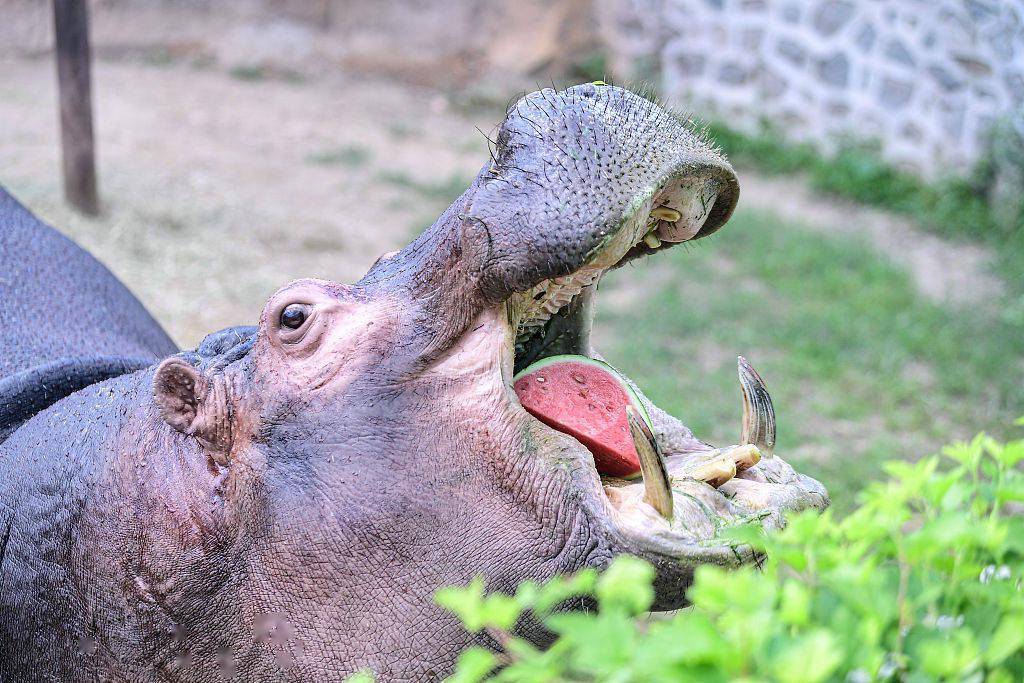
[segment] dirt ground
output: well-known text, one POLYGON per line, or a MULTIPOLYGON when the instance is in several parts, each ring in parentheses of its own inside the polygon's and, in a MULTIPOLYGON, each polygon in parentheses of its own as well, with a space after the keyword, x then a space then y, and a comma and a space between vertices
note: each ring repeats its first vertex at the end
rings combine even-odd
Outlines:
POLYGON ((380 81, 326 78, 314 85, 269 80, 245 81, 214 70, 99 62, 95 68, 95 103, 102 216, 94 221, 77 216, 62 203, 53 68, 49 60, 3 62, 0 69, 0 171, 3 183, 33 211, 90 250, 128 284, 182 345, 194 345, 205 333, 228 325, 255 322, 268 295, 293 278, 314 276, 352 282, 383 252, 399 247, 438 213, 437 199, 429 196, 435 184, 473 176, 487 156, 485 139, 476 127, 486 130, 498 120, 497 112, 474 117, 452 112, 446 98, 436 92, 380 81))
MULTIPOLYGON (((78 217, 62 203, 54 71, 49 55, 9 56, 0 59, 0 181, 35 212, 90 250, 130 286, 182 346, 195 345, 205 333, 230 325, 256 322, 266 297, 294 277, 319 277, 347 281, 357 279, 380 253, 399 247, 431 221, 487 159, 485 135, 500 119, 503 102, 484 99, 467 108, 466 97, 392 80, 331 73, 313 79, 272 77, 188 62, 153 63, 130 56, 98 60, 94 68, 94 95, 103 215, 95 220, 78 217)), ((743 172, 741 203, 828 231, 860 231, 885 254, 910 271, 923 294, 960 306, 982 300, 999 285, 985 270, 989 255, 978 247, 952 246, 884 213, 815 196, 797 180, 769 179, 743 172)))

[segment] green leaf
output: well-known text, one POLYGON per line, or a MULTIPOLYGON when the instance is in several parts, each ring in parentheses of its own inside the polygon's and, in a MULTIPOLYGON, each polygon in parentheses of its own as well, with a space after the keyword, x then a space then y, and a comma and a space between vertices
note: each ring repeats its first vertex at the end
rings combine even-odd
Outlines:
POLYGON ((550 611, 568 599, 579 596, 593 595, 598 575, 594 569, 587 569, 569 577, 556 577, 550 581, 538 591, 534 604, 534 609, 537 613, 542 615, 550 611))
POLYGON ((971 672, 978 660, 978 647, 971 633, 961 628, 946 635, 925 637, 914 645, 913 666, 932 676, 960 680, 962 676, 971 672))
POLYGON ((735 545, 748 545, 757 550, 765 550, 766 535, 762 524, 758 523, 745 523, 724 528, 719 535, 721 540, 729 542, 735 545))
POLYGON ((842 648, 833 635, 825 629, 817 629, 792 641, 784 646, 772 660, 772 672, 777 679, 783 683, 818 683, 827 679, 836 669, 843 658, 842 648))
POLYGON ((1015 683, 1014 677, 1010 672, 1005 669, 996 669, 989 673, 985 680, 986 683, 1015 683))
POLYGON ((810 607, 811 599, 808 590, 801 584, 793 580, 787 580, 783 586, 779 606, 779 616, 784 623, 796 626, 802 626, 807 624, 810 616, 810 607))
POLYGON ((1016 480, 1008 480, 1003 485, 993 489, 997 503, 1016 502, 1024 501, 1024 481, 1016 480))
POLYGON ((687 595, 696 607, 714 614, 735 610, 747 613, 769 607, 774 601, 777 588, 773 583, 766 581, 764 575, 748 567, 731 571, 708 565, 704 565, 697 568, 694 584, 687 595))
POLYGON ((601 609, 621 609, 630 614, 639 614, 649 609, 655 599, 652 584, 655 575, 654 568, 645 561, 632 556, 623 555, 616 558, 597 580, 595 593, 601 609))
POLYGON ((636 654, 638 633, 636 623, 625 611, 613 610, 597 614, 569 613, 554 615, 549 620, 552 626, 570 646, 570 660, 574 670, 588 673, 611 672, 628 666, 636 654))
POLYGON ((499 593, 495 593, 484 600, 480 612, 481 619, 485 625, 503 630, 511 630, 520 616, 522 610, 515 598, 499 593))
POLYGON ((707 616, 698 612, 687 611, 678 613, 671 621, 653 622, 635 657, 642 665, 641 670, 650 670, 652 678, 657 669, 669 668, 677 664, 685 664, 690 666, 711 665, 728 671, 730 664, 742 665, 745 656, 744 652, 734 652, 707 616))
POLYGON ((476 683, 484 679, 499 664, 496 654, 483 647, 475 646, 462 651, 458 659, 455 673, 446 679, 450 683, 476 683))
POLYGON ((467 630, 471 632, 479 631, 484 627, 483 604, 484 580, 482 576, 476 576, 466 588, 450 587, 439 589, 435 594, 435 602, 440 606, 452 612, 458 616, 467 630))
POLYGON ((942 449, 943 455, 956 461, 962 465, 970 471, 974 471, 982 456, 982 445, 981 441, 984 435, 979 433, 970 443, 964 442, 958 442, 949 445, 942 449))
POLYGON ((501 593, 484 597, 484 578, 477 575, 466 588, 451 587, 439 589, 435 594, 435 602, 440 606, 456 614, 469 632, 477 632, 488 626, 504 630, 508 630, 512 628, 522 612, 522 608, 516 599, 501 593))
POLYGON ((984 658, 987 665, 996 667, 1012 655, 1020 651, 1024 645, 1024 614, 1005 614, 993 635, 985 652, 984 658))
POLYGON ((1024 441, 1015 441, 1006 444, 997 451, 994 456, 1005 468, 1012 468, 1022 461, 1024 461, 1024 441))
POLYGON ((372 671, 365 669, 345 678, 345 683, 375 683, 376 679, 372 671))

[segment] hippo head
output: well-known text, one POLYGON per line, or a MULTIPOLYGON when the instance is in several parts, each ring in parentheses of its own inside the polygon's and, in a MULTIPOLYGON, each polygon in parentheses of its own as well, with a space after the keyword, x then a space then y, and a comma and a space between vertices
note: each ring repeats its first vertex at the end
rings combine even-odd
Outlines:
MULTIPOLYGON (((626 262, 711 234, 727 221, 738 199, 738 184, 732 168, 710 144, 657 105, 620 88, 593 84, 529 94, 511 108, 499 130, 492 157, 467 189, 430 229, 403 250, 383 257, 354 286, 312 279, 293 282, 269 298, 258 326, 212 335, 197 351, 165 360, 153 378, 156 403, 175 438, 206 457, 198 486, 218 505, 213 526, 228 577, 216 592, 221 631, 205 637, 253 674, 267 664, 309 679, 370 666, 385 677, 430 677, 450 669, 459 650, 475 639, 431 602, 435 589, 483 574, 490 590, 512 591, 518 582, 605 564, 622 552, 646 558, 658 568, 656 609, 677 608, 699 563, 736 564, 753 559, 749 551, 715 540, 722 524, 753 518, 777 525, 783 511, 828 504, 823 488, 771 455, 775 420, 756 372, 744 369, 748 441, 760 447, 761 462, 729 481, 699 473, 736 450, 712 449, 684 426, 646 401, 652 428, 645 447, 659 455, 661 475, 628 482, 600 476, 590 451, 574 438, 547 426, 522 408, 511 386, 515 370, 551 354, 596 354, 588 340, 596 289, 602 274, 626 262), (253 638, 251 629, 275 623, 280 640, 253 638), (233 618, 250 630, 227 628, 233 618)), ((524 633, 543 642, 544 634, 523 623, 524 633)))

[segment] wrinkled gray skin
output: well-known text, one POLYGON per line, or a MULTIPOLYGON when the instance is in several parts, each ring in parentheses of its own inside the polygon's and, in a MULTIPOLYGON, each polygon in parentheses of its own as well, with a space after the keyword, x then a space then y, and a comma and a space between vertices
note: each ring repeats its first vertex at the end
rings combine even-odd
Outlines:
POLYGON ((0 442, 29 417, 63 397, 95 382, 149 366, 178 350, 165 332, 126 288, 107 269, 65 237, 41 223, 0 186, 0 442))
MULTIPOLYGON (((511 591, 520 582, 606 564, 618 553, 635 553, 656 564, 658 609, 678 607, 698 562, 729 564, 751 559, 748 551, 699 542, 718 517, 727 518, 758 511, 775 524, 783 510, 826 504, 822 487, 774 458, 744 474, 746 484, 770 487, 759 504, 694 481, 681 483, 672 525, 612 506, 586 448, 526 414, 509 388, 514 365, 557 351, 595 353, 588 343, 593 285, 540 325, 527 325, 559 276, 566 283, 655 250, 640 241, 653 202, 694 210, 677 224, 657 228, 667 241, 708 234, 726 222, 739 192, 731 167, 705 143, 662 110, 618 88, 590 85, 531 94, 514 106, 499 130, 494 157, 435 225, 402 251, 381 259, 355 286, 306 279, 288 285, 268 300, 258 326, 212 334, 199 349, 85 388, 32 415, 0 447, 0 680, 331 681, 368 666, 384 680, 432 680, 450 671, 460 650, 473 643, 492 644, 485 635, 470 635, 431 601, 435 589, 483 574, 490 590, 511 591), (286 325, 286 310, 303 314, 296 330, 286 325)), ((710 449, 673 418, 649 405, 662 449, 670 458, 698 457, 710 449)), ((545 635, 526 622, 521 632, 543 644, 545 635)), ((0 326, 9 330, 18 322, 5 314, 0 326)))

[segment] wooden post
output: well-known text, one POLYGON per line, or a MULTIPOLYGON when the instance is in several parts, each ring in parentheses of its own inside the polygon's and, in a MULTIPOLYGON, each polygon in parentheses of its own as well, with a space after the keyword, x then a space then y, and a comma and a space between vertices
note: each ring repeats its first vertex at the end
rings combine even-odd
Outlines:
POLYGON ((319 13, 320 19, 319 23, 321 29, 326 30, 330 28, 332 23, 331 0, 320 0, 319 13))
POLYGON ((93 135, 90 68, 91 60, 88 27, 88 13, 87 0, 53 0, 57 70, 59 90, 64 185, 65 197, 70 204, 85 215, 96 215, 99 210, 97 193, 93 135))

